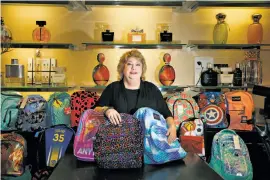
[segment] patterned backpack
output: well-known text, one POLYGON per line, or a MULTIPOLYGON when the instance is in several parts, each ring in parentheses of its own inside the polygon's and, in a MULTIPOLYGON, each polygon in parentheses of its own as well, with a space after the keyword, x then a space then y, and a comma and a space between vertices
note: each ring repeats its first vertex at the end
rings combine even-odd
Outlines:
POLYGON ((181 145, 185 151, 195 153, 202 157, 206 156, 205 155, 204 132, 204 124, 201 119, 189 119, 191 120, 187 120, 181 123, 180 130, 180 135, 179 140, 180 138, 181 145))
POLYGON ((253 171, 247 147, 243 140, 232 130, 224 129, 215 135, 213 139, 212 146, 211 159, 209 165, 220 175, 227 180, 252 180, 253 176, 253 171))
POLYGON ((10 130, 16 130, 16 126, 15 125, 17 121, 18 114, 19 108, 19 104, 22 98, 22 96, 20 93, 12 91, 4 91, 2 92, 1 93, 1 131, 10 130))
POLYGON ((76 91, 78 92, 74 92, 71 96, 71 127, 78 126, 78 125, 80 117, 85 110, 90 109, 94 109, 97 101, 99 100, 99 97, 97 93, 96 92, 84 91, 76 91))
POLYGON ((182 159, 186 156, 186 153, 184 149, 183 149, 178 141, 175 141, 170 144, 168 143, 166 134, 168 129, 167 126, 166 121, 162 115, 156 111, 150 108, 139 108, 133 116, 139 119, 142 127, 143 127, 144 141, 144 163, 147 164, 161 164, 172 161, 182 159))
POLYGON ((226 108, 225 97, 223 93, 219 92, 203 92, 205 93, 201 93, 199 96, 198 104, 200 109, 200 115, 202 120, 206 122, 206 127, 209 128, 226 128, 228 127, 228 123, 226 115, 226 108))
POLYGON ((70 96, 68 93, 62 92, 56 92, 51 95, 50 96, 47 105, 47 122, 48 126, 50 126, 64 124, 68 126, 70 126, 70 115, 71 111, 70 106, 70 96))
POLYGON ((16 133, 12 132, 13 133, 1 133, 1 179, 10 179, 14 178, 19 179, 27 179, 25 178, 31 179, 31 176, 30 171, 26 166, 27 146, 25 139, 20 135, 16 133))
POLYGON ((225 93, 226 98, 227 102, 227 111, 230 116, 230 122, 229 129, 242 130, 246 130, 251 131, 253 128, 253 120, 254 104, 252 96, 249 92, 237 91, 233 91, 235 92, 229 92, 225 93))
POLYGON ((46 128, 46 109, 47 103, 45 99, 41 96, 39 95, 30 95, 25 97, 24 97, 22 102, 21 103, 18 115, 18 119, 16 123, 16 126, 18 130, 23 131, 31 131, 29 132, 40 130, 46 128))
POLYGON ((167 97, 167 100, 166 100, 168 108, 169 108, 174 118, 175 124, 178 130, 181 123, 182 122, 190 118, 199 118, 199 108, 196 102, 192 97, 192 96, 185 92, 178 92, 176 93, 175 93, 171 96, 167 97))
POLYGON ((141 168, 143 163, 142 164, 143 150, 143 138, 140 123, 138 120, 131 115, 120 113, 122 121, 120 125, 115 125, 111 124, 109 120, 107 119, 99 125, 99 129, 96 135, 96 139, 94 141, 94 150, 95 158, 97 165, 101 168, 111 169, 122 168, 141 168))
POLYGON ((103 113, 100 113, 95 111, 91 109, 85 111, 84 112, 80 119, 78 128, 75 136, 74 145, 74 154, 79 160, 86 161, 94 161, 93 142, 94 140, 99 127, 100 122, 104 122, 104 117, 103 113))

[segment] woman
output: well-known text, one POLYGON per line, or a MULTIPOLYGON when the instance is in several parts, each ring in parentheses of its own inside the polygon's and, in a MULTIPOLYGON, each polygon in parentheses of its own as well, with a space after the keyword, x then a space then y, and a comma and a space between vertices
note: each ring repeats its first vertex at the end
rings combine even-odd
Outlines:
POLYGON ((170 143, 176 140, 176 129, 172 115, 165 102, 159 89, 153 84, 144 80, 145 76, 146 68, 146 63, 144 58, 142 54, 137 50, 132 50, 123 54, 120 60, 118 65, 117 70, 120 76, 120 80, 112 83, 106 87, 101 96, 98 103, 98 110, 102 110, 108 118, 110 122, 116 125, 121 122, 121 118, 119 113, 125 113, 132 114, 136 112, 136 110, 142 107, 148 107, 153 109, 157 111, 163 115, 167 122, 168 126, 168 130, 166 135, 168 136, 168 142, 170 143))

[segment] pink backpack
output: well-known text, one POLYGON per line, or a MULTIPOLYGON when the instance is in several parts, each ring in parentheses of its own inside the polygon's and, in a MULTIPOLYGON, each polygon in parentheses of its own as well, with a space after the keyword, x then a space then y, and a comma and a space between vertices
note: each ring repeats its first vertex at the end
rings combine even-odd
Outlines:
POLYGON ((104 117, 103 113, 97 112, 92 109, 89 109, 84 112, 80 119, 78 128, 75 137, 74 144, 73 149, 74 147, 74 154, 79 160, 84 161, 94 161, 93 142, 94 140, 100 124, 103 120, 104 122, 104 117))

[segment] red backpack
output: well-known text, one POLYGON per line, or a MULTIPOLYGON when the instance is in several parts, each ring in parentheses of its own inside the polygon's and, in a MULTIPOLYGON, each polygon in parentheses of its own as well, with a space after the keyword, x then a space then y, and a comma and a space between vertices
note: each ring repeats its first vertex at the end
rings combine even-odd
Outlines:
POLYGON ((98 101, 100 96, 95 92, 85 91, 76 91, 78 92, 74 92, 71 96, 71 127, 78 126, 78 125, 80 118, 80 117, 85 110, 90 109, 94 109, 97 101, 98 101))

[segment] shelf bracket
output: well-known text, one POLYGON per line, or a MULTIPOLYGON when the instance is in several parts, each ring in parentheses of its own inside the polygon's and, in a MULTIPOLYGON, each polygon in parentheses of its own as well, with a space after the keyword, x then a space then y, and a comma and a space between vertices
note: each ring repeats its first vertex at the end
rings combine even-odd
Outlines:
POLYGON ((173 12, 180 13, 191 13, 197 11, 199 6, 199 3, 195 1, 184 1, 183 3, 182 1, 182 6, 180 7, 175 7, 173 8, 173 12))

